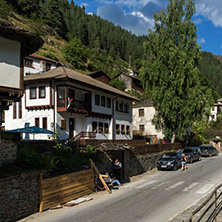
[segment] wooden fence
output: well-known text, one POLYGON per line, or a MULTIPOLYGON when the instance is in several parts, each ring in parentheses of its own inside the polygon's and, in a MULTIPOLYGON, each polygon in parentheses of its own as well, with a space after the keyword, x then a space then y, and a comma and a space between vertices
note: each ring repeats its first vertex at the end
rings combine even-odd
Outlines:
POLYGON ((39 188, 40 194, 40 206, 39 211, 42 212, 42 211, 74 199, 81 197, 90 193, 94 192, 94 174, 93 169, 88 169, 90 170, 86 170, 68 174, 54 177, 52 178, 42 179, 42 174, 40 174, 40 183, 39 181, 40 190, 39 188))

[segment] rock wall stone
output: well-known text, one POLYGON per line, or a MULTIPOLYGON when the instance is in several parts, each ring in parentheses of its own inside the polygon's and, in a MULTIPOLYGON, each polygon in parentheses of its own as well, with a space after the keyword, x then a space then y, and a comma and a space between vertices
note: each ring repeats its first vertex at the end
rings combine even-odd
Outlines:
POLYGON ((38 211, 39 205, 39 173, 24 173, 20 175, 8 177, 9 178, 1 178, 0 181, 0 222, 13 222, 25 217, 38 211))
POLYGON ((9 140, 0 140, 0 166, 4 163, 13 163, 11 162, 15 161, 17 153, 17 145, 11 141, 9 140))

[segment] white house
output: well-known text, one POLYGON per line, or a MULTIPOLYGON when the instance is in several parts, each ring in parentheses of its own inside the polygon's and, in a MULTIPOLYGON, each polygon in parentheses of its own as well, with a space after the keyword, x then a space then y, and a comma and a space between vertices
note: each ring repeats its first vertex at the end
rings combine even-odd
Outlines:
POLYGON ((61 65, 61 63, 55 60, 42 56, 38 55, 34 53, 25 57, 24 62, 24 74, 25 76, 30 74, 37 73, 41 73, 47 71, 48 71, 57 67, 61 65))
MULTIPOLYGON (((16 28, 4 22, 0 21, 0 75, 1 79, 0 84, 0 115, 3 110, 7 110, 13 101, 20 101, 23 94, 23 60, 25 56, 38 50, 43 44, 43 40, 37 35, 21 29, 16 28)), ((1 114, 0 116, 0 127, 1 125, 1 114)))
POLYGON ((152 124, 152 120, 155 114, 155 108, 153 107, 153 103, 151 99, 148 99, 141 102, 137 103, 133 105, 133 120, 132 129, 136 131, 140 131, 143 135, 152 136, 156 136, 158 140, 159 139, 163 139, 164 136, 162 132, 156 130, 154 125, 152 124))
POLYGON ((211 108, 210 112, 209 121, 216 121, 217 119, 217 117, 220 110, 221 112, 222 100, 222 99, 218 99, 217 102, 217 104, 216 102, 212 108, 211 108))
MULTIPOLYGON (((54 131, 58 130, 62 135, 61 139, 65 139, 72 138, 78 135, 87 136, 91 133, 98 139, 117 139, 128 140, 132 139, 132 101, 136 100, 131 96, 106 84, 91 77, 65 67, 60 66, 47 72, 24 76, 25 89, 25 93, 21 102, 13 105, 6 113, 5 120, 5 126, 6 130, 10 130, 27 126, 37 126, 54 131)), ((35 139, 47 139, 48 135, 40 134, 35 136, 35 139)), ((25 139, 31 139, 29 135, 25 135, 25 139)))

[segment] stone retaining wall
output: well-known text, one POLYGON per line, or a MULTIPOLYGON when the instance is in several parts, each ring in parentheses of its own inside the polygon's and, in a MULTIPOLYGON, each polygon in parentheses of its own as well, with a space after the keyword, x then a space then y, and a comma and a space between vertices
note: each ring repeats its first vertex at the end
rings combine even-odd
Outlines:
POLYGON ((17 176, 13 176, 6 178, 0 179, 0 222, 13 222, 25 217, 38 211, 39 205, 39 173, 24 173, 17 176))
POLYGON ((17 152, 17 145, 11 141, 9 140, 2 140, 4 139, 0 140, 0 166, 4 163, 13 163, 11 162, 15 161, 17 152))

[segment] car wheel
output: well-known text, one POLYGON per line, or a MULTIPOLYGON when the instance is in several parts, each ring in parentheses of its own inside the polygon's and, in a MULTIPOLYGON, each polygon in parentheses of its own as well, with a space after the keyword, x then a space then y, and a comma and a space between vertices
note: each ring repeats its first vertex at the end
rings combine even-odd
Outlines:
POLYGON ((178 164, 176 163, 173 169, 175 171, 179 170, 178 169, 178 164))
POLYGON ((193 157, 190 158, 190 162, 192 165, 193 161, 193 157))

